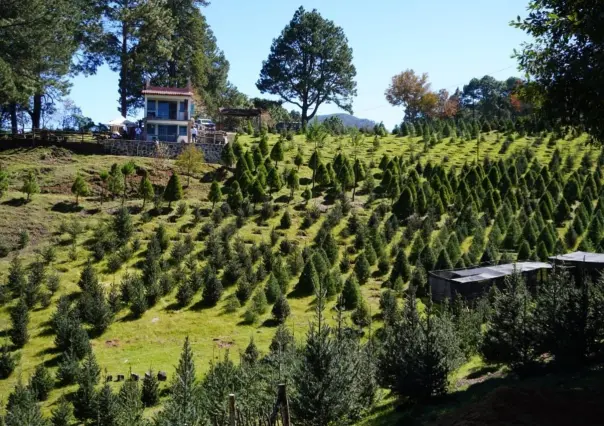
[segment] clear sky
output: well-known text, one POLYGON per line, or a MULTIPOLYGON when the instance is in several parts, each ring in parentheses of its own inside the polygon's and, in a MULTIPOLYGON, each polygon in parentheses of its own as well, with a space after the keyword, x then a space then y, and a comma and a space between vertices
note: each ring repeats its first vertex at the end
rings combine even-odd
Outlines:
MULTIPOLYGON (((509 21, 526 14, 527 0, 376 0, 372 2, 356 0, 318 0, 314 1, 294 0, 214 0, 204 11, 222 49, 230 63, 229 80, 250 97, 261 96, 255 86, 262 63, 268 55, 272 41, 279 34, 301 4, 308 10, 315 8, 324 16, 343 28, 353 50, 358 94, 354 101, 353 107, 355 116, 384 122, 389 129, 402 119, 402 109, 388 106, 383 93, 394 75, 410 67, 419 73, 427 71, 434 90, 445 88, 451 92, 467 83, 472 78, 490 74, 499 79, 521 75, 512 56, 514 49, 528 39, 521 31, 509 26, 509 21)), ((117 109, 117 75, 104 66, 94 76, 74 78, 70 96, 86 115, 96 121, 106 122, 119 116, 117 109)), ((335 105, 324 105, 318 110, 321 114, 341 112, 335 105)), ((284 105, 289 110, 297 107, 284 105)))

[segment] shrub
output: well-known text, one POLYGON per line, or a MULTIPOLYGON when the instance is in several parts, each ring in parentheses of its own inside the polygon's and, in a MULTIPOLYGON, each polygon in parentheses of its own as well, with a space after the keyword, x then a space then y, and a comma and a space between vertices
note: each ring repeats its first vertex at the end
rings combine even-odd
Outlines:
POLYGON ((54 386, 54 380, 47 368, 43 364, 39 364, 36 368, 33 375, 30 379, 29 386, 33 394, 38 401, 44 401, 47 399, 50 392, 54 386))
POLYGON ((290 309, 289 304, 285 296, 281 294, 274 305, 272 311, 273 317, 280 323, 284 323, 287 318, 290 314, 290 309))

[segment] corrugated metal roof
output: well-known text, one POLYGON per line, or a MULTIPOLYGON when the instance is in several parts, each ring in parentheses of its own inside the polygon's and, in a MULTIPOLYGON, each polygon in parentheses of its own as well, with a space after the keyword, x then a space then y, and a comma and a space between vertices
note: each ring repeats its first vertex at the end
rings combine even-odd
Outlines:
POLYGON ((481 267, 462 270, 450 271, 460 278, 452 278, 451 280, 459 283, 463 283, 488 280, 494 279, 510 275, 512 275, 515 271, 519 273, 532 271, 542 269, 551 269, 552 265, 542 262, 517 262, 519 263, 497 265, 485 267, 481 267))
POLYGON ((576 251, 576 252, 555 256, 550 257, 551 260, 565 261, 570 262, 600 263, 604 264, 604 254, 598 253, 593 253, 580 251, 576 251))
POLYGON ((186 96, 193 96, 193 93, 190 88, 165 87, 149 86, 142 91, 142 93, 147 95, 151 94, 158 95, 165 95, 186 96))

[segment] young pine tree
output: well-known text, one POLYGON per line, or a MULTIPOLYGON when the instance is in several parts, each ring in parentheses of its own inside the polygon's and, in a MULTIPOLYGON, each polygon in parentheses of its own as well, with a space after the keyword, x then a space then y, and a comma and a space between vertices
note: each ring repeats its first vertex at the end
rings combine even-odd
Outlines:
POLYGON ((78 388, 73 398, 74 412, 76 418, 82 421, 94 419, 97 415, 96 404, 96 398, 95 386, 99 383, 100 371, 94 355, 91 351, 84 360, 81 367, 80 373, 77 380, 78 388))
POLYGON ((18 348, 22 348, 29 340, 28 326, 29 322, 29 311, 24 299, 22 297, 15 306, 10 310, 11 326, 9 333, 12 343, 18 348))
POLYGON ((151 407, 156 405, 159 401, 159 382, 152 369, 144 376, 142 386, 141 400, 145 407, 151 407))
POLYGON ((165 189, 164 195, 164 199, 168 201, 168 208, 170 208, 172 202, 181 200, 183 196, 183 191, 178 174, 172 173, 170 178, 165 189))

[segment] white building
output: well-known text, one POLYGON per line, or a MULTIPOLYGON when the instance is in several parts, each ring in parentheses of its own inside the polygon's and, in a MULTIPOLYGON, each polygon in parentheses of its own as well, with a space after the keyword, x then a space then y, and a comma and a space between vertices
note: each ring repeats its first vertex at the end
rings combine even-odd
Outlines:
POLYGON ((194 111, 193 92, 190 84, 185 88, 163 87, 156 87, 148 85, 142 92, 145 98, 145 111, 144 115, 145 129, 143 135, 146 141, 174 142, 187 143, 191 141, 191 130, 194 123, 193 117, 194 111))

